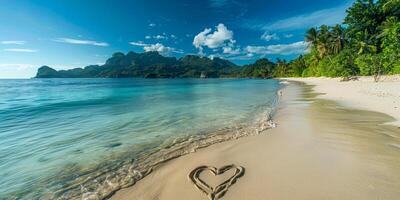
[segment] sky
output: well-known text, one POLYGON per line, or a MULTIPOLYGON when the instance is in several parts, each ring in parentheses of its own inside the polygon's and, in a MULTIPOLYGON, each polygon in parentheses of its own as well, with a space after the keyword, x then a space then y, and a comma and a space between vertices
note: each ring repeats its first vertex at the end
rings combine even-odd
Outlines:
POLYGON ((95 64, 103 64, 115 52, 134 52, 157 51, 162 55, 180 57, 189 54, 211 57, 222 57, 240 65, 251 63, 260 58, 267 58, 273 60, 280 58, 290 60, 307 51, 307 45, 304 41, 304 34, 307 29, 324 24, 333 25, 342 22, 346 14, 346 10, 355 0, 196 0, 99 0, 93 1, 71 0, 0 0, 0 78, 27 78, 34 77, 38 67, 45 65, 58 69, 68 69, 95 64))

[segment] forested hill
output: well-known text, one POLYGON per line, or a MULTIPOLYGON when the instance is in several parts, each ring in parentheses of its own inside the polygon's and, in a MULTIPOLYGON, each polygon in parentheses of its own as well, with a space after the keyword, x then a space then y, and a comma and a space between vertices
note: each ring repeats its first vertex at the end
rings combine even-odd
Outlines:
POLYGON ((193 55, 188 55, 178 59, 174 57, 165 57, 156 52, 148 52, 140 53, 130 52, 126 54, 118 52, 119 53, 114 53, 112 57, 108 59, 104 65, 91 65, 84 68, 78 68, 67 70, 61 70, 57 71, 47 66, 43 66, 39 68, 37 73, 36 78, 88 78, 101 77, 116 78, 133 77, 156 78, 177 78, 192 77, 196 78, 203 77, 226 77, 237 76, 242 68, 233 63, 224 59, 216 58, 211 59, 206 57, 201 57, 193 55))

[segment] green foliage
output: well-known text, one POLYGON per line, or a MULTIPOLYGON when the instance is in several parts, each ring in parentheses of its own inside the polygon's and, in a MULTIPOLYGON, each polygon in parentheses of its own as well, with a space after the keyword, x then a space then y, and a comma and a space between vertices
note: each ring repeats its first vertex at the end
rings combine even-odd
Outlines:
POLYGON ((275 64, 267 59, 265 58, 264 58, 256 61, 254 64, 243 66, 243 68, 240 74, 240 77, 244 77, 263 78, 271 78, 273 75, 273 71, 275 67, 275 64))
POLYGON ((318 64, 319 70, 319 74, 320 76, 333 77, 337 77, 354 75, 357 73, 357 69, 354 63, 354 59, 353 54, 350 49, 346 49, 337 54, 332 55, 328 56, 322 60, 318 64))
POLYGON ((309 53, 294 60, 288 64, 288 73, 274 73, 278 76, 298 76, 300 73, 302 77, 312 76, 345 77, 357 75, 370 75, 379 76, 386 73, 391 74, 400 73, 400 0, 357 0, 347 11, 347 15, 344 21, 344 26, 338 25, 331 27, 324 25, 320 27, 310 29, 306 32, 305 41, 309 42, 309 53), (301 73, 298 71, 302 69, 301 73))
POLYGON ((369 45, 373 45, 378 46, 380 45, 377 36, 379 32, 379 25, 384 21, 384 17, 382 14, 382 10, 377 3, 373 0, 357 0, 347 11, 347 15, 344 21, 345 24, 348 25, 348 29, 347 33, 348 37, 353 39, 353 45, 357 45, 358 42, 363 42, 369 45))
POLYGON ((291 74, 289 74, 289 67, 286 61, 284 60, 282 60, 278 59, 277 62, 276 67, 273 74, 276 77, 284 77, 291 76, 291 74))
POLYGON ((386 71, 383 65, 384 61, 384 56, 383 58, 382 54, 362 54, 364 55, 360 55, 355 61, 360 70, 360 74, 363 75, 370 75, 379 76, 384 73, 386 72, 386 71))
POLYGON ((302 56, 299 57, 299 58, 295 60, 290 63, 289 62, 288 70, 288 74, 293 77, 301 77, 303 74, 303 72, 307 67, 305 58, 302 56))
POLYGON ((360 70, 360 75, 370 75, 372 74, 374 70, 373 69, 373 55, 369 54, 362 54, 364 55, 360 55, 355 61, 360 70))
POLYGON ((386 71, 393 73, 400 73, 400 22, 395 19, 397 18, 391 17, 385 22, 383 32, 383 37, 382 48, 383 50, 382 55, 384 59, 384 66, 386 71))

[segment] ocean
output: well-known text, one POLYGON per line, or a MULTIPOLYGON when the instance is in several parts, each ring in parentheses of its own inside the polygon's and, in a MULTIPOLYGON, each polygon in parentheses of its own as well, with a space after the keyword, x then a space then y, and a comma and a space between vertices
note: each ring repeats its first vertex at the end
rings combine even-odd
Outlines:
POLYGON ((104 198, 119 188, 131 185, 148 173, 155 164, 192 151, 197 148, 225 140, 259 132, 265 128, 266 119, 274 112, 277 102, 277 91, 281 86, 277 80, 249 79, 27 79, 25 80, 0 80, 0 199, 67 199, 104 198))

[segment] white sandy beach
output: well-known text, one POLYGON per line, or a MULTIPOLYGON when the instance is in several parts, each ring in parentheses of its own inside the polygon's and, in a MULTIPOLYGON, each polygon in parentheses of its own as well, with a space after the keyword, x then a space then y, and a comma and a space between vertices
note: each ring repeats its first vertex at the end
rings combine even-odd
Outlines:
POLYGON ((396 119, 389 124, 400 126, 400 76, 383 76, 378 83, 374 82, 373 77, 360 77, 358 81, 340 82, 340 78, 287 78, 284 80, 289 80, 300 81, 308 84, 315 85, 314 90, 317 92, 323 94, 318 98, 322 98, 336 101, 344 105, 349 107, 380 112, 381 112, 389 115, 396 119))
MULTIPOLYGON (((330 199, 353 200, 357 199, 364 200, 375 199, 396 200, 400 198, 400 131, 397 127, 386 125, 378 125, 394 120, 390 117, 381 113, 356 110, 349 110, 329 101, 315 99, 313 94, 306 91, 312 88, 305 86, 301 86, 296 83, 290 83, 283 93, 283 99, 275 119, 278 124, 277 128, 268 130, 257 136, 251 136, 210 146, 188 155, 173 160, 161 165, 152 173, 131 187, 119 191, 110 199, 117 200, 129 200, 133 199, 146 200, 154 199, 161 200, 205 200, 209 198, 195 187, 187 175, 195 168, 202 165, 219 167, 231 164, 242 166, 245 170, 244 176, 239 178, 236 183, 232 185, 222 199, 237 200, 247 199, 252 200, 268 199, 275 200, 313 200, 330 199)), ((328 93, 320 97, 339 100, 347 105, 357 104, 357 108, 386 112, 394 117, 399 117, 399 113, 395 113, 395 103, 399 101, 399 82, 372 83, 368 80, 357 82, 351 82, 339 83, 337 79, 294 79, 316 85, 315 90, 319 93, 328 93)), ((211 186, 215 186, 228 178, 233 174, 233 169, 226 174, 215 177, 205 170, 199 177, 211 186)))

